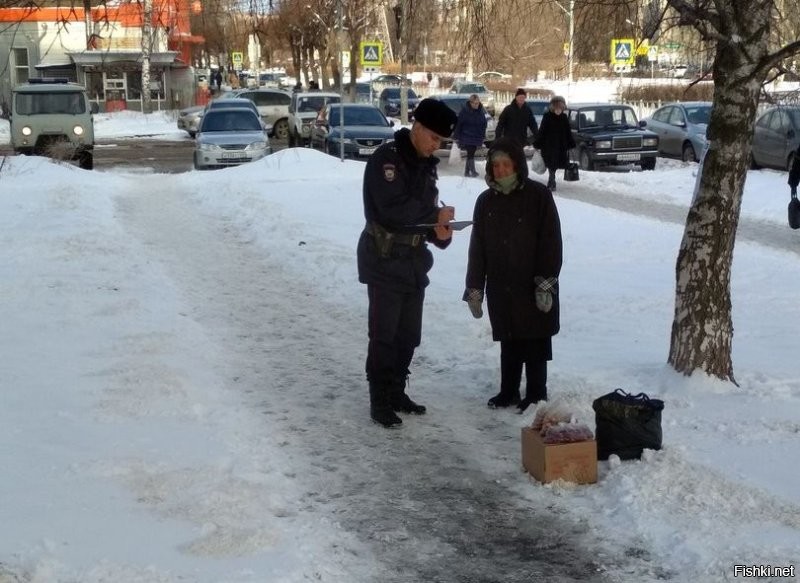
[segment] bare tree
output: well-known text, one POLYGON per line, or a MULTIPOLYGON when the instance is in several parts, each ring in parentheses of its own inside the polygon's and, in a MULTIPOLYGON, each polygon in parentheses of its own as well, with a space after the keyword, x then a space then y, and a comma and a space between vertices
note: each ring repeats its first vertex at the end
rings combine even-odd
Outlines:
POLYGON ((668 361, 678 371, 688 375, 698 370, 720 379, 735 382, 731 355, 733 336, 730 287, 733 252, 752 140, 752 131, 762 86, 770 73, 785 60, 800 51, 800 41, 781 42, 777 32, 784 15, 777 3, 787 12, 797 13, 797 0, 666 0, 674 12, 665 14, 665 25, 693 26, 705 42, 714 45, 713 70, 715 89, 712 112, 708 131, 709 145, 698 178, 676 264, 676 299, 668 361))

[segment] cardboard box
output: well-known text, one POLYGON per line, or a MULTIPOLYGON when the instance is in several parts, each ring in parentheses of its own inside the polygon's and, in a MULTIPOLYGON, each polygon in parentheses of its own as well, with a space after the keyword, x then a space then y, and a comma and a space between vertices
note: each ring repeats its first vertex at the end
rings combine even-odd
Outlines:
POLYGON ((521 432, 522 448, 522 462, 525 469, 538 480, 544 483, 548 483, 560 478, 564 480, 581 484, 588 484, 597 482, 597 448, 595 440, 561 444, 545 444, 542 440, 540 434, 529 427, 524 427, 521 432))

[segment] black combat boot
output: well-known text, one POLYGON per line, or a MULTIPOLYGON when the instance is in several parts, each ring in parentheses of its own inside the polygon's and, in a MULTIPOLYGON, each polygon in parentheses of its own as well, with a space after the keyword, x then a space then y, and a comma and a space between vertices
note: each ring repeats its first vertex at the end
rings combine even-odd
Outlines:
POLYGON ((426 413, 426 407, 416 403, 405 393, 406 379, 395 381, 392 385, 391 399, 392 409, 396 412, 421 415, 426 413))
POLYGON ((520 403, 520 396, 518 391, 514 392, 501 390, 501 392, 489 399, 487 406, 491 408, 505 408, 520 403))
POLYGON ((369 385, 370 399, 370 411, 371 419, 376 423, 388 428, 399 426, 402 424, 402 419, 396 415, 392 409, 390 398, 390 391, 393 389, 388 385, 382 385, 371 382, 369 385))

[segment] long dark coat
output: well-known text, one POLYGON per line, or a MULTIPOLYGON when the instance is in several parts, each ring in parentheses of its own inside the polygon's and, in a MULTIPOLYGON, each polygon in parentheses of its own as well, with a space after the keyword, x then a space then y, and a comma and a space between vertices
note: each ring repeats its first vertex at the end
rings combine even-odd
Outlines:
POLYGON ((485 139, 486 130, 488 122, 486 116, 486 111, 482 104, 476 109, 471 107, 467 100, 458 115, 458 120, 454 130, 453 137, 461 147, 466 146, 474 146, 478 147, 482 145, 485 139))
POLYGON ((524 147, 528 143, 527 130, 530 129, 535 139, 538 133, 537 123, 533 113, 529 107, 524 104, 521 108, 514 100, 504 108, 499 117, 496 129, 496 136, 498 139, 502 137, 512 139, 520 145, 524 147))
MULTIPOLYGON (((546 313, 539 310, 535 303, 535 277, 558 277, 562 263, 562 242, 559 216, 552 194, 545 186, 527 178, 527 165, 520 149, 515 165, 522 180, 520 186, 507 195, 491 188, 481 193, 476 201, 469 248, 466 287, 485 290, 490 321, 494 340, 539 339, 556 335, 560 328, 558 286, 554 295, 552 309, 546 313)), ((492 181, 491 164, 487 163, 487 182, 492 181)))
POLYGON ((533 146, 541 151, 547 169, 566 168, 569 162, 568 150, 574 148, 575 144, 569 124, 568 116, 564 113, 557 115, 552 111, 547 111, 543 116, 537 137, 533 146))
MULTIPOLYGON (((439 214, 436 164, 440 161, 436 157, 420 158, 411 142, 409 129, 404 128, 395 132, 395 140, 381 146, 368 159, 365 169, 363 188, 364 213, 366 221, 376 223, 391 233, 414 234, 423 235, 427 241, 440 248, 448 247, 452 239, 438 240, 432 228, 416 226, 437 223, 439 214)), ((380 257, 374 238, 364 230, 360 236, 357 248, 358 274, 361 283, 386 287, 404 293, 426 288, 429 283, 428 272, 433 264, 433 257, 426 244, 416 247, 400 244, 393 244, 389 257, 380 257)))

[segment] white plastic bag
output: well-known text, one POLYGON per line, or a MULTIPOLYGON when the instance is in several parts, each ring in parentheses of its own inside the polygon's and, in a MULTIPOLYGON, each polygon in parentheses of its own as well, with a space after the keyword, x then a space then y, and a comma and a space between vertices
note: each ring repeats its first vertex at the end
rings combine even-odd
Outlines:
POLYGON ((461 159, 461 153, 456 141, 453 141, 451 147, 449 155, 449 159, 448 161, 450 165, 456 165, 460 163, 461 159))
POLYGON ((544 174, 547 169, 541 153, 539 149, 534 149, 533 154, 531 161, 531 170, 538 174, 544 174))

